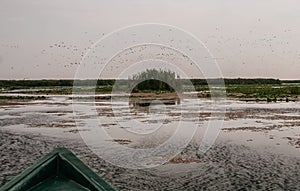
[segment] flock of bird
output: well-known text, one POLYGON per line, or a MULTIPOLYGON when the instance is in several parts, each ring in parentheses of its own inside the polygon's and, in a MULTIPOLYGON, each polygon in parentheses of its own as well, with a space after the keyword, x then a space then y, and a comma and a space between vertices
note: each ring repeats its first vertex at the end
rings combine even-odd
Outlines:
MULTIPOLYGON (((293 46, 291 46, 292 42, 289 33, 292 31, 288 29, 279 34, 270 34, 260 35, 253 30, 250 30, 248 38, 228 37, 223 37, 221 29, 217 27, 215 35, 209 35, 204 38, 204 45, 205 43, 214 55, 220 56, 214 59, 221 60, 227 59, 228 62, 231 59, 247 55, 247 50, 256 50, 260 49, 264 51, 259 53, 256 59, 260 59, 263 63, 263 59, 266 54, 273 54, 278 57, 288 60, 292 58, 300 60, 300 50, 295 50, 293 46)), ((84 47, 78 45, 74 45, 68 42, 60 41, 62 42, 56 42, 41 50, 39 57, 47 56, 48 60, 48 66, 60 64, 65 68, 75 67, 78 66, 88 50, 90 50, 95 40, 88 40, 85 44, 88 46, 84 47)), ((142 52, 144 47, 141 46, 140 49, 128 49, 122 56, 125 58, 119 59, 120 63, 119 64, 129 61, 130 55, 134 54, 138 51, 142 52)), ((0 44, 0 49, 19 49, 19 44, 0 44)), ((162 49, 159 56, 164 57, 173 57, 172 53, 167 53, 162 49)), ((97 59, 97 55, 100 52, 91 52, 92 54, 86 56, 93 56, 97 59)), ((111 71, 115 68, 120 68, 116 65, 111 67, 111 71)), ((176 36, 170 38, 170 42, 173 42, 176 36)), ((245 64, 245 61, 241 58, 241 64, 245 64)), ((38 67, 43 64, 41 63, 35 66, 38 67)), ((142 59, 143 55, 140 55, 140 59, 142 59)), ((97 63, 101 62, 100 59, 97 63)))
MULTIPOLYGON (((47 55, 55 59, 52 61, 57 62, 52 64, 55 64, 63 62, 63 67, 67 68, 70 67, 75 66, 80 64, 81 59, 84 55, 84 54, 87 49, 88 48, 81 49, 79 46, 75 45, 68 44, 64 42, 58 42, 51 45, 50 45, 48 49, 43 49, 41 52, 42 55, 47 55)), ((48 62, 48 65, 51 65, 51 62, 48 62)), ((48 60, 51 61, 51 60, 52 59, 48 60)))

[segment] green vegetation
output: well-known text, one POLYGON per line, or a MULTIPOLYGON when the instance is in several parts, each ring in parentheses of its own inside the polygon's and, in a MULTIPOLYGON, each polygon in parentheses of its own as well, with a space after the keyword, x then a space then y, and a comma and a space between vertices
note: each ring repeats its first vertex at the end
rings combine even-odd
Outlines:
POLYGON ((43 100, 47 98, 44 96, 0 96, 0 100, 26 100, 24 101, 29 100, 43 100))
POLYGON ((281 82, 283 83, 290 84, 300 84, 300 80, 282 80, 281 82))
POLYGON ((227 96, 230 97, 245 98, 249 98, 256 101, 265 101, 269 102, 284 101, 289 101, 294 100, 300 96, 300 86, 298 85, 290 85, 280 84, 282 85, 274 84, 264 84, 260 85, 227 85, 226 88, 227 96))
MULTIPOLYGON (((45 79, 41 80, 0 80, 0 88, 8 88, 12 89, 22 87, 22 88, 39 87, 72 87, 74 83, 74 80, 48 80, 45 79)), ((113 85, 116 81, 114 79, 96 80, 98 81, 92 79, 88 79, 84 80, 75 80, 77 86, 94 86, 96 83, 98 87, 99 86, 113 85)))
MULTIPOLYGON (((92 79, 80 80, 75 80, 76 86, 94 86, 96 82, 97 86, 113 86, 117 80, 119 84, 127 85, 133 80, 131 79, 138 80, 142 79, 144 80, 154 78, 173 83, 176 83, 173 81, 179 81, 183 85, 187 85, 190 81, 194 85, 208 85, 207 81, 213 84, 217 83, 221 79, 180 79, 178 78, 175 80, 175 74, 174 72, 158 70, 152 69, 154 70, 148 70, 139 74, 135 75, 129 80, 124 79, 120 80, 110 79, 98 79, 97 81, 92 79)), ((8 88, 13 89, 14 87, 18 88, 20 87, 24 88, 37 87, 72 87, 74 83, 74 80, 48 80, 42 79, 44 80, 0 80, 0 88, 8 88)), ((240 85, 248 85, 252 84, 256 85, 263 84, 275 84, 290 83, 288 84, 296 83, 300 83, 300 80, 285 80, 281 81, 278 79, 248 79, 237 78, 233 79, 224 79, 225 85, 231 85, 235 84, 240 85)))
POLYGON ((175 72, 167 71, 152 69, 148 69, 145 71, 132 76, 133 77, 129 80, 132 80, 132 85, 134 86, 133 91, 134 92, 154 92, 152 91, 159 92, 171 92, 178 91, 182 88, 181 87, 180 81, 176 79, 176 75, 175 72))
POLYGON ((232 84, 241 85, 248 85, 253 84, 257 85, 264 84, 281 84, 282 82, 278 79, 272 79, 258 78, 252 79, 238 78, 235 78, 231 79, 192 79, 182 79, 181 82, 184 85, 188 84, 190 80, 194 86, 201 85, 208 85, 208 83, 211 84, 215 85, 218 84, 224 80, 224 83, 227 85, 234 85, 232 84))
POLYGON ((7 87, 12 89, 15 87, 20 87, 24 88, 29 87, 42 87, 51 86, 49 87, 58 86, 72 86, 73 84, 73 80, 0 80, 0 87, 7 87))
MULTIPOLYGON (((219 85, 221 79, 209 79, 208 82, 203 79, 191 79, 193 86, 191 84, 188 79, 179 79, 174 72, 158 70, 152 69, 154 70, 146 70, 146 71, 133 76, 129 79, 120 79, 116 80, 112 79, 100 80, 75 80, 75 87, 73 87, 74 82, 71 80, 0 80, 0 91, 3 93, 22 93, 38 95, 49 94, 72 94, 73 90, 84 93, 96 90, 97 93, 104 92, 111 92, 113 87, 117 90, 125 91, 131 89, 135 92, 160 93, 169 92, 173 92, 175 88, 182 91, 197 91, 199 97, 211 97, 211 92, 207 84, 219 85), (95 84, 97 85, 95 90, 95 84)), ((300 100, 300 85, 299 80, 287 81, 288 80, 281 81, 277 79, 239 79, 224 79, 226 86, 226 93, 227 97, 231 97, 238 98, 243 100, 266 101, 270 102, 275 101, 285 101, 300 100)), ((14 96, 2 96, 0 99, 25 99, 44 99, 42 96, 38 97, 14 96)))

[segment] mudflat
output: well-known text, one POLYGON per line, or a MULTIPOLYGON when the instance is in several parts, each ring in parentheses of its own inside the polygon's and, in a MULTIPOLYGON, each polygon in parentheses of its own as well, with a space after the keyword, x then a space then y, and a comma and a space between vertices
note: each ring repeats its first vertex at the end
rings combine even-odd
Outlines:
MULTIPOLYGON (((277 103, 257 102, 245 102, 234 99, 228 99, 226 103, 227 110, 224 116, 223 126, 216 141, 210 149, 204 154, 199 154, 198 150, 204 127, 211 119, 211 106, 212 102, 208 99, 194 99, 184 98, 179 102, 170 102, 170 96, 167 100, 169 104, 164 104, 165 97, 159 102, 149 103, 143 98, 134 98, 133 103, 129 103, 130 113, 123 107, 129 104, 121 100, 115 103, 108 100, 95 101, 96 116, 82 113, 78 116, 76 124, 73 114, 72 101, 68 96, 49 95, 45 100, 18 100, 1 102, 0 115, 0 185, 3 185, 15 176, 56 147, 63 146, 68 148, 106 180, 120 190, 257 190, 297 190, 300 186, 300 159, 299 155, 300 125, 300 107, 299 102, 281 102, 277 103), (121 168, 102 159, 86 146, 80 135, 81 132, 89 132, 93 127, 84 126, 83 120, 99 117, 102 121, 101 126, 113 137, 112 141, 123 146, 134 148, 146 148, 156 146, 165 140, 165 136, 160 137, 163 133, 167 136, 171 135, 179 119, 181 112, 190 113, 185 120, 196 120, 196 118, 188 118, 196 116, 199 130, 186 148, 165 163, 156 167, 137 170, 121 168), (161 123, 161 133, 151 133, 154 129, 144 129, 140 127, 128 126, 121 126, 111 117, 117 113, 122 115, 125 120, 129 117, 145 123, 161 123), (150 132, 149 136, 137 137, 117 132, 118 129, 140 132, 150 132), (153 116, 149 111, 149 107, 165 117, 153 116), (112 111, 112 106, 117 107, 116 111, 112 111), (143 105, 136 104, 142 101, 143 105), (195 110, 197 106, 201 110, 195 110)), ((91 104, 87 101, 82 100, 82 104, 91 104)))

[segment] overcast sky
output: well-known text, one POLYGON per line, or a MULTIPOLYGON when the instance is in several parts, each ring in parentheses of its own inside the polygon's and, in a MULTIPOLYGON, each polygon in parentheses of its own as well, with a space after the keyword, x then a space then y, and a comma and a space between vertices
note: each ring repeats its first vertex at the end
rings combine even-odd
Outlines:
POLYGON ((269 77, 285 79, 300 79, 300 0, 155 0, 26 0, 0 0, 0 79, 7 79, 73 78, 82 54, 86 52, 87 48, 104 35, 122 27, 134 24, 151 22, 171 25, 181 28, 193 34, 205 43, 218 62, 224 77, 269 77))

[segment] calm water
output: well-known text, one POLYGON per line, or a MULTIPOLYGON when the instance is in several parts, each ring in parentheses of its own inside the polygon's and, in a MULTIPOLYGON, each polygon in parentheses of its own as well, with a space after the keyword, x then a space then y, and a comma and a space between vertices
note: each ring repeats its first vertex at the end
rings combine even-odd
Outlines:
MULTIPOLYGON (((78 104, 88 108, 94 112, 78 112, 74 116, 72 102, 72 95, 38 95, 47 97, 47 100, 41 100, 25 102, 15 101, 2 104, 0 110, 0 125, 2 129, 7 129, 13 131, 40 134, 45 136, 56 137, 66 139, 81 139, 79 132, 88 132, 95 128, 103 128, 114 139, 127 140, 126 144, 130 147, 132 146, 137 147, 149 144, 155 145, 165 141, 173 135, 180 123, 195 124, 198 132, 194 138, 200 142, 210 121, 222 120, 222 128, 217 140, 234 142, 239 144, 246 145, 261 149, 266 149, 285 154, 300 156, 298 145, 296 144, 300 137, 300 102, 285 102, 269 103, 243 102, 235 100, 227 100, 226 104, 217 106, 221 109, 227 109, 224 118, 211 114, 217 111, 211 107, 215 103, 208 99, 178 99, 150 100, 140 99, 128 100, 120 99, 92 101, 88 99, 82 99, 78 104), (87 120, 97 119, 99 123, 93 126, 87 125, 87 120)), ((9 96, 33 96, 28 94, 1 94, 9 96)), ((194 130, 187 125, 186 132, 194 130)), ((107 96, 107 94, 99 95, 100 96, 107 96)))

